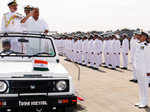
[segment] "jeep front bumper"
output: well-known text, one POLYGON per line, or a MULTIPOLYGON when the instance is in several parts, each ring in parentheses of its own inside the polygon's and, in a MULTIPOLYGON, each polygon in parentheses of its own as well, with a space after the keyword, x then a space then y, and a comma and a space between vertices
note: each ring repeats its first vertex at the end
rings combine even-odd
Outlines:
POLYGON ((77 102, 77 97, 73 95, 67 95, 51 96, 46 96, 42 95, 38 96, 39 95, 35 96, 26 96, 12 97, 8 97, 0 98, 0 110, 8 109, 12 110, 18 108, 20 109, 29 108, 27 109, 32 108, 41 108, 54 109, 68 107, 72 107, 76 106, 77 102))

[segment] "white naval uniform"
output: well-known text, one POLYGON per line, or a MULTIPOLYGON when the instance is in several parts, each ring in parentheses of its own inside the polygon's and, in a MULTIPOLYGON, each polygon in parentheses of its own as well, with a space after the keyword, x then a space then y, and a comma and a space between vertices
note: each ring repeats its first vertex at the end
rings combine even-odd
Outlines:
POLYGON ((145 48, 146 48, 144 44, 144 42, 140 43, 137 43, 137 47, 135 53, 135 64, 134 62, 135 66, 134 64, 136 71, 136 76, 138 81, 139 89, 140 102, 138 103, 141 105, 147 105, 148 103, 148 79, 146 75, 146 65, 147 61, 146 63, 147 60, 145 60, 145 48))
MULTIPOLYGON (((22 32, 23 30, 23 28, 21 22, 22 17, 23 19, 22 15, 16 12, 10 12, 6 13, 3 15, 1 27, 1 31, 4 32, 22 32), (14 14, 15 15, 19 16, 19 18, 13 18, 14 14)), ((11 50, 18 52, 20 52, 21 44, 18 44, 17 40, 13 39, 11 39, 9 38, 11 42, 11 50)))
POLYGON ((69 60, 71 60, 72 54, 72 40, 69 39, 68 42, 68 56, 69 60))
POLYGON ((82 64, 82 40, 80 40, 82 39, 78 40, 78 46, 79 52, 79 56, 78 59, 79 57, 78 62, 80 64, 82 64))
POLYGON ((95 51, 94 56, 96 58, 93 58, 95 64, 95 68, 99 68, 99 67, 102 63, 102 41, 97 39, 95 41, 95 46, 94 44, 95 49, 94 47, 95 51))
POLYGON ((107 53, 106 52, 106 40, 104 40, 103 43, 103 50, 104 62, 106 65, 106 57, 107 53))
POLYGON ((22 15, 16 12, 10 12, 6 13, 3 15, 1 27, 1 31, 4 32, 22 32, 23 30, 23 28, 21 22, 22 17, 23 19, 22 15), (11 18, 15 15, 19 16, 19 18, 11 18))
POLYGON ((66 58, 69 59, 69 40, 67 38, 65 41, 65 50, 66 58))
POLYGON ((99 43, 97 47, 98 49, 98 53, 100 53, 100 55, 98 57, 97 62, 100 67, 102 63, 102 56, 103 48, 103 44, 102 40, 98 40, 98 44, 99 43))
POLYGON ((110 56, 109 51, 109 40, 105 40, 103 44, 103 49, 105 61, 106 66, 108 67, 109 65, 109 54, 110 56))
POLYGON ((74 48, 73 46, 74 52, 73 61, 76 62, 77 62, 78 56, 77 51, 78 53, 78 45, 77 47, 78 42, 76 42, 79 40, 74 41, 74 48))
POLYGON ((71 42, 71 60, 73 63, 74 59, 73 61, 74 55, 74 39, 72 39, 71 42))
POLYGON ((94 55, 94 49, 95 51, 94 46, 94 41, 96 41, 92 39, 89 41, 88 50, 88 55, 89 53, 88 57, 90 64, 91 67, 94 67, 94 59, 93 61, 94 55))
POLYGON ((97 39, 96 39, 94 40, 93 41, 91 47, 91 51, 92 53, 93 51, 93 55, 91 52, 91 59, 90 58, 91 62, 90 65, 95 68, 99 68, 97 61, 97 56, 98 58, 97 52, 97 48, 98 50, 96 43, 97 45, 97 39), (96 63, 97 63, 97 64, 96 65, 96 63))
POLYGON ((116 68, 117 64, 117 52, 118 48, 117 45, 117 41, 115 40, 113 40, 112 45, 112 57, 111 55, 112 59, 111 57, 112 61, 111 59, 112 63, 112 68, 116 68))
POLYGON ((87 39, 83 41, 82 45, 83 57, 83 62, 84 60, 83 64, 86 65, 88 64, 88 46, 87 48, 88 44, 88 39, 87 39))
POLYGON ((129 52, 129 41, 126 37, 123 41, 122 45, 122 49, 123 63, 123 67, 126 67, 127 69, 128 63, 128 55, 127 55, 129 52))
POLYGON ((87 56, 88 64, 92 61, 90 60, 91 58, 91 49, 90 51, 91 47, 91 44, 92 40, 91 39, 89 40, 88 38, 87 45, 87 53, 88 51, 87 56))
MULTIPOLYGON (((112 57, 112 53, 113 47, 112 49, 113 40, 108 40, 108 45, 107 43, 108 47, 108 54, 109 52, 108 61, 108 65, 112 65, 112 59, 113 61, 112 57)), ((111 68, 111 66, 108 67, 111 68)))
POLYGON ((135 67, 134 64, 135 66, 134 62, 135 64, 134 58, 135 60, 135 55, 136 47, 138 40, 136 39, 133 38, 135 37, 132 37, 130 45, 131 49, 131 53, 130 51, 131 55, 131 60, 133 71, 133 79, 136 80, 137 80, 135 67))
POLYGON ((120 56, 121 48, 121 44, 120 40, 116 40, 116 42, 117 54, 116 53, 117 57, 117 66, 121 67, 120 66, 120 56))

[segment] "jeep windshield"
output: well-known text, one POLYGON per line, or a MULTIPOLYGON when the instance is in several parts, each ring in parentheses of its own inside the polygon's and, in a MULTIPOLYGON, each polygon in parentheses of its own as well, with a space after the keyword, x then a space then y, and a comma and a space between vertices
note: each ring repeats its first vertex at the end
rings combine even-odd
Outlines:
POLYGON ((27 57, 54 57, 56 55, 53 43, 51 39, 52 38, 50 38, 43 36, 45 37, 32 36, 34 35, 30 36, 19 36, 15 35, 11 36, 10 35, 8 36, 0 36, 0 56, 11 56, 20 57, 18 56, 27 57))

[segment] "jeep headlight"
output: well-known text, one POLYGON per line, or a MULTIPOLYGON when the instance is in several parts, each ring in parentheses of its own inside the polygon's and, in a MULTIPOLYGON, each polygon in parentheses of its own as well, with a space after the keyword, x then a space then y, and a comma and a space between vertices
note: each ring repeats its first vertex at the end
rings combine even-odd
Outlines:
POLYGON ((8 87, 7 83, 4 81, 0 81, 0 93, 3 93, 7 91, 8 87))
POLYGON ((65 81, 58 81, 56 85, 57 90, 62 91, 64 91, 66 89, 67 85, 65 81))

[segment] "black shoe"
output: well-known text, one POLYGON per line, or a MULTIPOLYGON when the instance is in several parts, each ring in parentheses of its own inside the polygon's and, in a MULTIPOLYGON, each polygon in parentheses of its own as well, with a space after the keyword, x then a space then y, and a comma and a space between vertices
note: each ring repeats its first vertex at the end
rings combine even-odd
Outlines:
POLYGON ((103 66, 105 68, 109 68, 107 66, 103 66))
POLYGON ((110 63, 109 66, 112 66, 110 63))
POLYGON ((126 70, 128 69, 126 67, 122 67, 124 68, 120 68, 126 70))
POLYGON ((120 66, 116 66, 116 68, 120 68, 120 66))
POLYGON ((91 68, 94 70, 98 70, 98 68, 91 68))
POLYGON ((111 68, 111 70, 116 70, 116 68, 111 68))
POLYGON ((137 108, 141 109, 144 109, 149 107, 146 105, 145 106, 141 106, 140 108, 140 106, 137 108))
MULTIPOLYGON (((137 83, 138 81, 134 79, 131 79, 130 82, 132 82, 137 83)), ((149 84, 149 86, 150 86, 150 85, 149 84)))

